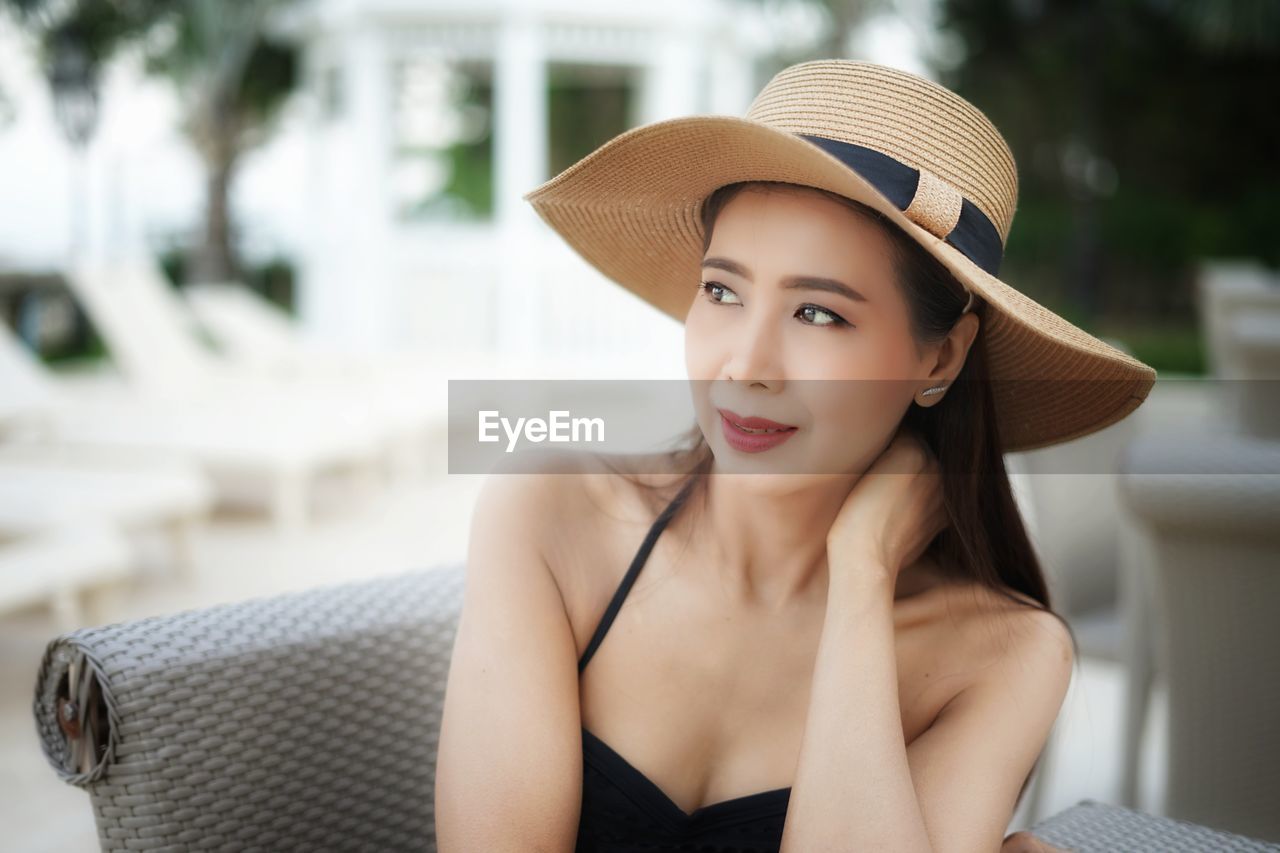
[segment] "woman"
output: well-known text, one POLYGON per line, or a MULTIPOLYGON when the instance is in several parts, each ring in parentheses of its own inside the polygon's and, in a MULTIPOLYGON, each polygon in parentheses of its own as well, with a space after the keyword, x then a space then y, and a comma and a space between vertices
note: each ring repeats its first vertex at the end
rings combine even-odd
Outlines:
POLYGON ((571 477, 542 474, 490 479, 477 505, 468 562, 468 587, 449 675, 437 768, 436 819, 440 850, 712 851, 913 850, 996 851, 1070 683, 1074 640, 1050 607, 1044 579, 1011 495, 1002 454, 1086 435, 1129 414, 1150 389, 1155 372, 1034 304, 995 276, 1016 203, 1016 174, 1008 147, 980 111, 941 86, 891 68, 832 60, 792 66, 769 81, 744 119, 696 116, 638 128, 614 139, 528 196, 545 220, 601 271, 685 323, 687 364, 698 421, 690 450, 646 459, 647 469, 625 475, 605 459, 576 454, 571 477))

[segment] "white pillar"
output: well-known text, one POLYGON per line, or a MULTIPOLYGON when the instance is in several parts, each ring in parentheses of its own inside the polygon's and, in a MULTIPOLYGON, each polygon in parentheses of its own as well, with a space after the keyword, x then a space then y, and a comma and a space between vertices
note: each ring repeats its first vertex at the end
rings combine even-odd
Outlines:
POLYGON ((397 338, 401 281, 397 281, 389 253, 393 226, 390 179, 392 157, 394 86, 392 62, 384 34, 371 24, 341 35, 335 51, 341 68, 342 116, 330 124, 321 122, 313 191, 316 208, 312 241, 304 276, 303 315, 308 326, 318 334, 340 343, 377 348, 393 344, 397 338))
POLYGON ((500 26, 494 72, 495 121, 494 126, 495 209, 498 237, 501 242, 496 312, 497 349, 500 354, 526 356, 542 353, 542 303, 535 265, 536 215, 522 196, 546 180, 548 136, 547 73, 540 29, 536 20, 513 4, 500 26))
POLYGON ((696 114, 703 110, 701 94, 704 88, 704 68, 699 59, 697 31, 683 22, 667 30, 660 31, 656 34, 653 54, 643 74, 641 96, 641 123, 648 123, 676 117, 696 114))
POLYGON ((754 56, 738 41, 716 41, 710 51, 709 64, 708 112, 719 115, 744 116, 756 93, 754 74, 754 56))

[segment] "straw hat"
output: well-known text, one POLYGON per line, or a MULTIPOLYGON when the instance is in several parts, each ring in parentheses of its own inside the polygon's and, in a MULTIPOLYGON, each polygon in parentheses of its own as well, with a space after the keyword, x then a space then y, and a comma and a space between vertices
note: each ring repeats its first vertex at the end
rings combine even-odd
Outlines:
POLYGON ((598 270, 682 323, 695 296, 704 239, 699 216, 703 200, 719 186, 745 180, 781 181, 829 190, 879 210, 941 261, 972 294, 986 303, 982 318, 997 416, 1006 451, 1034 449, 1091 433, 1124 418, 1144 400, 1155 380, 1155 370, 1073 325, 996 277, 1017 202, 1017 168, 1005 140, 980 110, 945 87, 897 69, 860 61, 827 60, 801 63, 780 71, 755 98, 745 117, 695 116, 652 123, 619 135, 525 196, 544 220, 598 270))

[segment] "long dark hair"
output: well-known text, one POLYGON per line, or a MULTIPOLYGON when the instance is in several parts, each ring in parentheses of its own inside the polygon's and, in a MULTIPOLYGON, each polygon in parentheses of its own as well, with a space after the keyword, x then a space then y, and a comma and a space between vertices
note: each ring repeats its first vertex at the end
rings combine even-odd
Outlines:
MULTIPOLYGON (((1024 607, 1036 607, 1057 616, 1067 628, 1078 656, 1076 637, 1069 624, 1053 611, 1045 575, 1011 491, 988 375, 985 335, 986 302, 975 297, 974 310, 981 325, 961 370, 942 401, 930 407, 911 405, 901 424, 919 434, 939 461, 948 525, 932 542, 925 554, 948 576, 978 583, 1024 607), (1035 605, 1013 595, 1010 591, 1024 594, 1035 605)), ((704 200, 700 213, 706 253, 717 217, 730 200, 747 187, 801 190, 820 194, 842 204, 879 226, 891 244, 899 283, 908 304, 913 337, 921 344, 935 343, 945 338, 961 315, 967 298, 965 289, 946 266, 880 212, 864 204, 821 189, 777 182, 751 181, 723 185, 704 200)), ((618 472, 660 500, 669 500, 669 490, 678 492, 681 506, 706 495, 706 476, 712 470, 713 454, 699 426, 695 425, 665 461, 685 474, 675 482, 651 483, 618 472)), ((1035 767, 1018 795, 1019 804, 1035 767)))

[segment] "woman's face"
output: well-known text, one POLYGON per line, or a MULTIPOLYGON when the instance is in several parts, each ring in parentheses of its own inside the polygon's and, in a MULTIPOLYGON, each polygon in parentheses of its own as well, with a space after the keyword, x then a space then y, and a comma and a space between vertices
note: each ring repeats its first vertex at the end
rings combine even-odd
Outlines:
POLYGON ((698 422, 713 451, 719 472, 793 475, 788 478, 769 477, 768 489, 788 491, 804 485, 812 474, 860 474, 884 448, 936 361, 931 347, 918 347, 910 331, 908 306, 896 283, 889 240, 875 224, 837 202, 811 191, 744 188, 719 213, 701 269, 702 286, 686 317, 686 360, 698 422), (721 409, 743 417, 761 417, 797 428, 784 442, 752 453, 734 444, 738 433, 722 421, 721 409))

